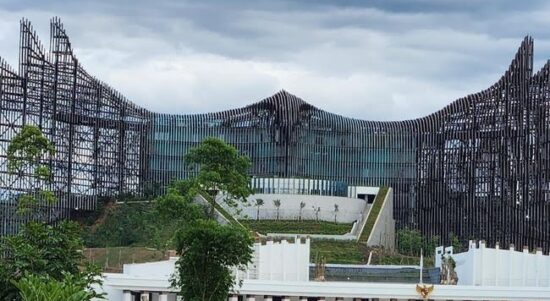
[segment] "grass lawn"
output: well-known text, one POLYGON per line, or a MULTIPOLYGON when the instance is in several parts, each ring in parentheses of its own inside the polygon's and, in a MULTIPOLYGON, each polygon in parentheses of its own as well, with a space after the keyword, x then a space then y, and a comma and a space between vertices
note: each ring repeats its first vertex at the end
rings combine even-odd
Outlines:
POLYGON ((317 255, 324 257, 326 259, 326 263, 353 264, 365 264, 368 257, 365 257, 366 247, 353 241, 318 240, 313 240, 311 243, 310 262, 315 263, 317 255))
MULTIPOLYGON (((419 265, 420 261, 419 257, 408 256, 395 253, 390 253, 382 249, 374 248, 368 248, 363 244, 352 241, 320 240, 313 240, 311 243, 310 262, 315 264, 317 255, 325 257, 326 263, 343 264, 366 264, 368 260, 369 252, 373 250, 373 255, 371 261, 371 265, 419 265)), ((433 257, 424 257, 424 267, 433 267, 434 263, 433 257)))
POLYGON ((347 234, 351 230, 352 224, 342 224, 323 221, 316 222, 318 221, 305 220, 301 221, 289 220, 239 220, 242 224, 257 232, 264 234, 271 233, 280 233, 303 234, 314 234, 337 235, 347 234))

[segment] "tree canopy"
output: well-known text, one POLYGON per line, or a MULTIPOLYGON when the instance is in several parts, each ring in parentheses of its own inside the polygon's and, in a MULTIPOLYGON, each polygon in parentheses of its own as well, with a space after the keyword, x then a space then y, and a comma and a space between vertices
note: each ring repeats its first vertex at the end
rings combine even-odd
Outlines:
POLYGON ((185 156, 185 162, 193 169, 198 168, 198 172, 195 178, 199 188, 209 193, 216 193, 221 190, 226 196, 223 201, 232 206, 236 206, 235 199, 246 203, 246 199, 252 192, 248 170, 251 165, 249 158, 243 155, 240 155, 234 147, 217 138, 210 137, 205 139, 202 143, 188 152, 185 156))
POLYGON ((47 277, 60 281, 64 280, 67 274, 72 274, 84 290, 93 283, 98 281, 93 278, 99 274, 99 268, 89 265, 81 272, 80 265, 83 259, 83 255, 81 251, 83 247, 79 225, 69 221, 63 221, 56 225, 48 225, 44 223, 32 222, 25 225, 17 235, 9 237, 3 237, 0 241, 0 253, 5 256, 0 262, 0 300, 12 300, 18 298, 18 290, 13 283, 29 275, 40 277, 47 277))
POLYGON ((13 284, 19 289, 21 298, 24 301, 90 301, 95 296, 91 291, 83 290, 79 279, 76 278, 70 274, 65 274, 65 277, 62 281, 54 279, 48 276, 44 276, 28 275, 13 284))
POLYGON ((47 184, 51 182, 52 178, 51 171, 48 164, 44 163, 43 160, 55 154, 55 148, 52 142, 48 140, 37 126, 29 125, 25 125, 17 135, 11 140, 7 150, 7 162, 8 171, 13 174, 28 174, 33 181, 26 183, 27 187, 28 193, 20 195, 18 199, 18 214, 24 214, 29 213, 33 208, 41 202, 48 204, 55 203, 57 200, 53 192, 47 189, 47 184))
POLYGON ((242 270, 251 262, 253 240, 247 231, 239 227, 225 225, 220 225, 212 220, 197 220, 197 221, 180 230, 176 235, 177 251, 181 255, 176 264, 176 274, 172 281, 172 285, 179 288, 181 296, 186 300, 195 301, 226 301, 228 293, 236 283, 231 271, 235 267, 242 270))

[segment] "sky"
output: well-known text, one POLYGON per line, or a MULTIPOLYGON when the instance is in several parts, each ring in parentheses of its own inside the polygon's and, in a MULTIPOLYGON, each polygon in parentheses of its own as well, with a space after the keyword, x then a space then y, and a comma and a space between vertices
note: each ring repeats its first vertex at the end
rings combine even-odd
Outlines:
POLYGON ((535 41, 535 69, 540 68, 550 57, 550 1, 465 0, 325 1, 253 1, 111 0, 75 1, 39 0, 0 0, 0 56, 14 67, 18 65, 19 20, 24 17, 31 21, 44 45, 49 48, 49 19, 60 16, 70 37, 74 51, 80 62, 89 73, 99 78, 139 105, 156 112, 185 114, 210 112, 242 107, 270 96, 283 89, 322 109, 345 116, 370 120, 402 120, 418 118, 439 110, 456 99, 484 89, 496 82, 507 68, 524 37, 531 34, 535 41))

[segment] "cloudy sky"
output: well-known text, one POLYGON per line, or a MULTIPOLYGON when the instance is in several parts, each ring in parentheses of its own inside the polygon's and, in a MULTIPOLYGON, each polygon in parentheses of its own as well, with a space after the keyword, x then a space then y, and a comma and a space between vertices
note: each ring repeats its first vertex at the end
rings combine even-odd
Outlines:
POLYGON ((284 89, 323 109, 347 116, 375 120, 400 120, 420 117, 441 108, 457 98, 483 89, 495 82, 506 69, 525 35, 532 35, 535 40, 535 67, 540 68, 550 57, 550 4, 546 1, 447 0, 347 1, 201 1, 161 0, 153 1, 131 0, 55 1, 0 0, 0 55, 15 67, 18 60, 19 20, 23 17, 30 19, 46 47, 49 40, 49 18, 59 16, 65 24, 77 56, 88 71, 111 85, 136 103, 154 111, 186 114, 221 110, 243 106, 262 99, 284 89))

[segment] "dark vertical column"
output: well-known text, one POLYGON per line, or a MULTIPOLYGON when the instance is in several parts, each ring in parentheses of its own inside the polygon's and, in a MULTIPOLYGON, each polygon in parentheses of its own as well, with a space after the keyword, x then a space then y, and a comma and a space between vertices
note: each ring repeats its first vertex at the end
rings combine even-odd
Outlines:
POLYGON ((120 112, 120 116, 118 122, 118 132, 119 136, 118 143, 118 151, 117 155, 118 159, 118 186, 119 194, 122 194, 124 192, 125 160, 125 142, 126 128, 124 120, 126 115, 126 107, 125 103, 121 103, 120 112))
POLYGON ((71 198, 73 179, 72 180, 73 172, 73 167, 74 147, 76 142, 74 141, 75 123, 76 122, 75 117, 76 106, 77 96, 77 88, 78 66, 78 61, 75 59, 73 63, 72 78, 71 112, 68 120, 69 124, 69 138, 68 145, 69 147, 67 156, 68 160, 68 168, 67 172, 68 176, 67 182, 68 186, 67 185, 68 200, 69 204, 68 205, 72 207, 72 198, 71 198))

